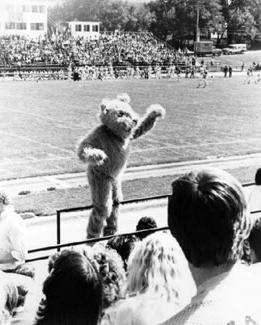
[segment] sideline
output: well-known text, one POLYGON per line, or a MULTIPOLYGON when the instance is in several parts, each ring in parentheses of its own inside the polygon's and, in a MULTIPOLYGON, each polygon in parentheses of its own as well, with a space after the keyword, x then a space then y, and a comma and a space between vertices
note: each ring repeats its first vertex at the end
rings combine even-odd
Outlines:
MULTIPOLYGON (((222 157, 209 157, 209 159, 188 161, 162 164, 133 167, 127 168, 123 176, 123 181, 127 180, 142 179, 154 177, 159 177, 184 173, 196 168, 213 167, 232 169, 235 168, 249 166, 261 165, 261 153, 257 154, 254 154, 238 156, 222 157)), ((86 186, 87 182, 85 172, 80 172, 78 173, 69 173, 44 176, 40 176, 30 177, 0 181, 0 188, 4 188, 9 195, 13 197, 18 195, 25 191, 36 192, 45 191, 49 189, 65 189, 76 188, 80 186, 86 186)))

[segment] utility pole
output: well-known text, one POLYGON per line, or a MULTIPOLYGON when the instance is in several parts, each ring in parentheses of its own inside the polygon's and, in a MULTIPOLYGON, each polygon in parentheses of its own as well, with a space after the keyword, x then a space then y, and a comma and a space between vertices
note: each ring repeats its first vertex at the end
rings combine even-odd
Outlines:
POLYGON ((199 21, 199 14, 200 8, 199 1, 197 1, 196 8, 196 42, 199 42, 200 40, 200 36, 199 21))

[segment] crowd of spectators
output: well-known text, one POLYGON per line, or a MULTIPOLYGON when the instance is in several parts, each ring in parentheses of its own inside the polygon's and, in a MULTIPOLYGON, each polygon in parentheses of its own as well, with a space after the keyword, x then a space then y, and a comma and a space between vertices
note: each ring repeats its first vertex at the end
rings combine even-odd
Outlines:
POLYGON ((165 65, 183 63, 187 61, 188 57, 185 51, 171 49, 164 43, 158 40, 150 33, 117 33, 102 33, 98 40, 89 40, 82 38, 75 39, 65 32, 58 35, 54 35, 37 40, 28 39, 24 37, 16 36, 2 36, 0 39, 0 66, 7 67, 40 66, 57 65, 67 67, 72 64, 78 66, 108 66, 113 65, 113 66, 130 64, 135 66, 160 65, 165 65))
MULTIPOLYGON (((32 300, 31 283, 34 274, 25 262, 26 252, 20 253, 23 245, 15 246, 15 241, 8 244, 0 243, 10 251, 9 259, 0 256, 0 263, 3 267, 0 273, 0 324, 29 324, 43 325, 47 324, 66 325, 160 325, 198 324, 205 325, 260 324, 261 314, 259 303, 261 296, 260 268, 261 244, 261 218, 251 219, 246 195, 239 181, 228 173, 219 169, 209 168, 194 171, 179 177, 172 184, 172 193, 169 197, 168 206, 168 222, 169 230, 155 232, 157 225, 154 219, 149 217, 142 217, 136 225, 137 233, 132 235, 119 235, 108 240, 79 248, 65 249, 50 256, 48 264, 48 275, 43 284, 41 300, 32 300), (245 244, 248 244, 248 260, 243 256, 245 244)), ((18 238, 22 238, 21 221, 15 213, 6 211, 10 204, 8 197, 3 192, 0 197, 0 222, 6 219, 12 226, 9 232, 14 231, 16 224, 18 238)), ((260 186, 261 170, 256 172, 256 186, 260 186)))

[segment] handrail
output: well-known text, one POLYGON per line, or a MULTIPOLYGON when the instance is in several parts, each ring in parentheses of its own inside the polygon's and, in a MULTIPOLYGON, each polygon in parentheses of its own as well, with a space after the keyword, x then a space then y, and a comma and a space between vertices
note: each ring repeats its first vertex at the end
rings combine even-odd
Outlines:
MULTIPOLYGON (((85 244, 94 243, 101 241, 105 241, 119 236, 128 236, 145 233, 154 233, 154 232, 167 230, 169 229, 166 225, 166 227, 153 228, 127 233, 123 233, 114 235, 106 236, 99 238, 88 239, 81 241, 73 242, 69 242, 62 244, 60 244, 33 249, 28 251, 29 254, 44 251, 56 249, 59 251, 61 247, 62 248, 70 246, 77 246, 85 244)), ((38 260, 46 259, 50 256, 43 256, 31 259, 27 259, 27 262, 37 261, 38 260)))
MULTIPOLYGON (((139 233, 153 232, 163 230, 167 230, 168 227, 157 228, 137 231, 135 232, 118 234, 104 237, 91 239, 87 239, 82 241, 65 243, 61 245, 61 213, 67 213, 77 211, 87 210, 92 208, 92 204, 88 206, 82 206, 73 208, 63 209, 57 210, 56 217, 57 241, 56 245, 47 246, 34 249, 28 251, 29 254, 56 249, 58 252, 62 248, 70 246, 75 246, 107 240, 114 237, 121 236, 133 235, 139 233)), ((147 197, 136 199, 127 200, 122 202, 122 205, 130 204, 163 199, 167 199, 170 195, 158 195, 160 196, 147 197)), ((43 256, 26 260, 29 262, 46 259, 50 256, 49 255, 43 256)), ((252 182, 248 183, 242 184, 243 187, 248 187, 256 184, 252 182)), ((256 214, 261 213, 261 209, 249 212, 253 215, 256 214)))

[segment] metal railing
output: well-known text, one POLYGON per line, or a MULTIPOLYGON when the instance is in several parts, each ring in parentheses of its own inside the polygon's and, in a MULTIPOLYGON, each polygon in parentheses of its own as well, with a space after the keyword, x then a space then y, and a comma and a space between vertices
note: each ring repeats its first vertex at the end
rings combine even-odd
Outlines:
MULTIPOLYGON (((89 243, 96 243, 96 242, 109 240, 111 238, 119 236, 123 236, 134 235, 138 233, 154 232, 166 230, 170 229, 167 226, 165 227, 143 230, 127 233, 118 234, 99 238, 88 239, 81 241, 73 242, 61 243, 61 218, 62 214, 71 212, 88 210, 92 209, 92 205, 88 206, 84 206, 73 208, 63 209, 57 210, 56 215, 56 245, 52 245, 38 248, 29 250, 28 253, 30 254, 47 251, 54 250, 60 251, 61 249, 66 247, 77 246, 89 243)), ((126 200, 121 203, 123 205, 153 201, 163 199, 168 199, 170 195, 159 195, 161 196, 148 197, 137 199, 126 200)), ((48 259, 49 255, 48 255, 27 259, 28 262, 38 261, 39 260, 48 259)), ((256 210, 249 212, 253 215, 257 214, 261 214, 261 210, 256 210)), ((247 183, 242 185, 244 187, 249 187, 254 185, 254 183, 247 183)))

